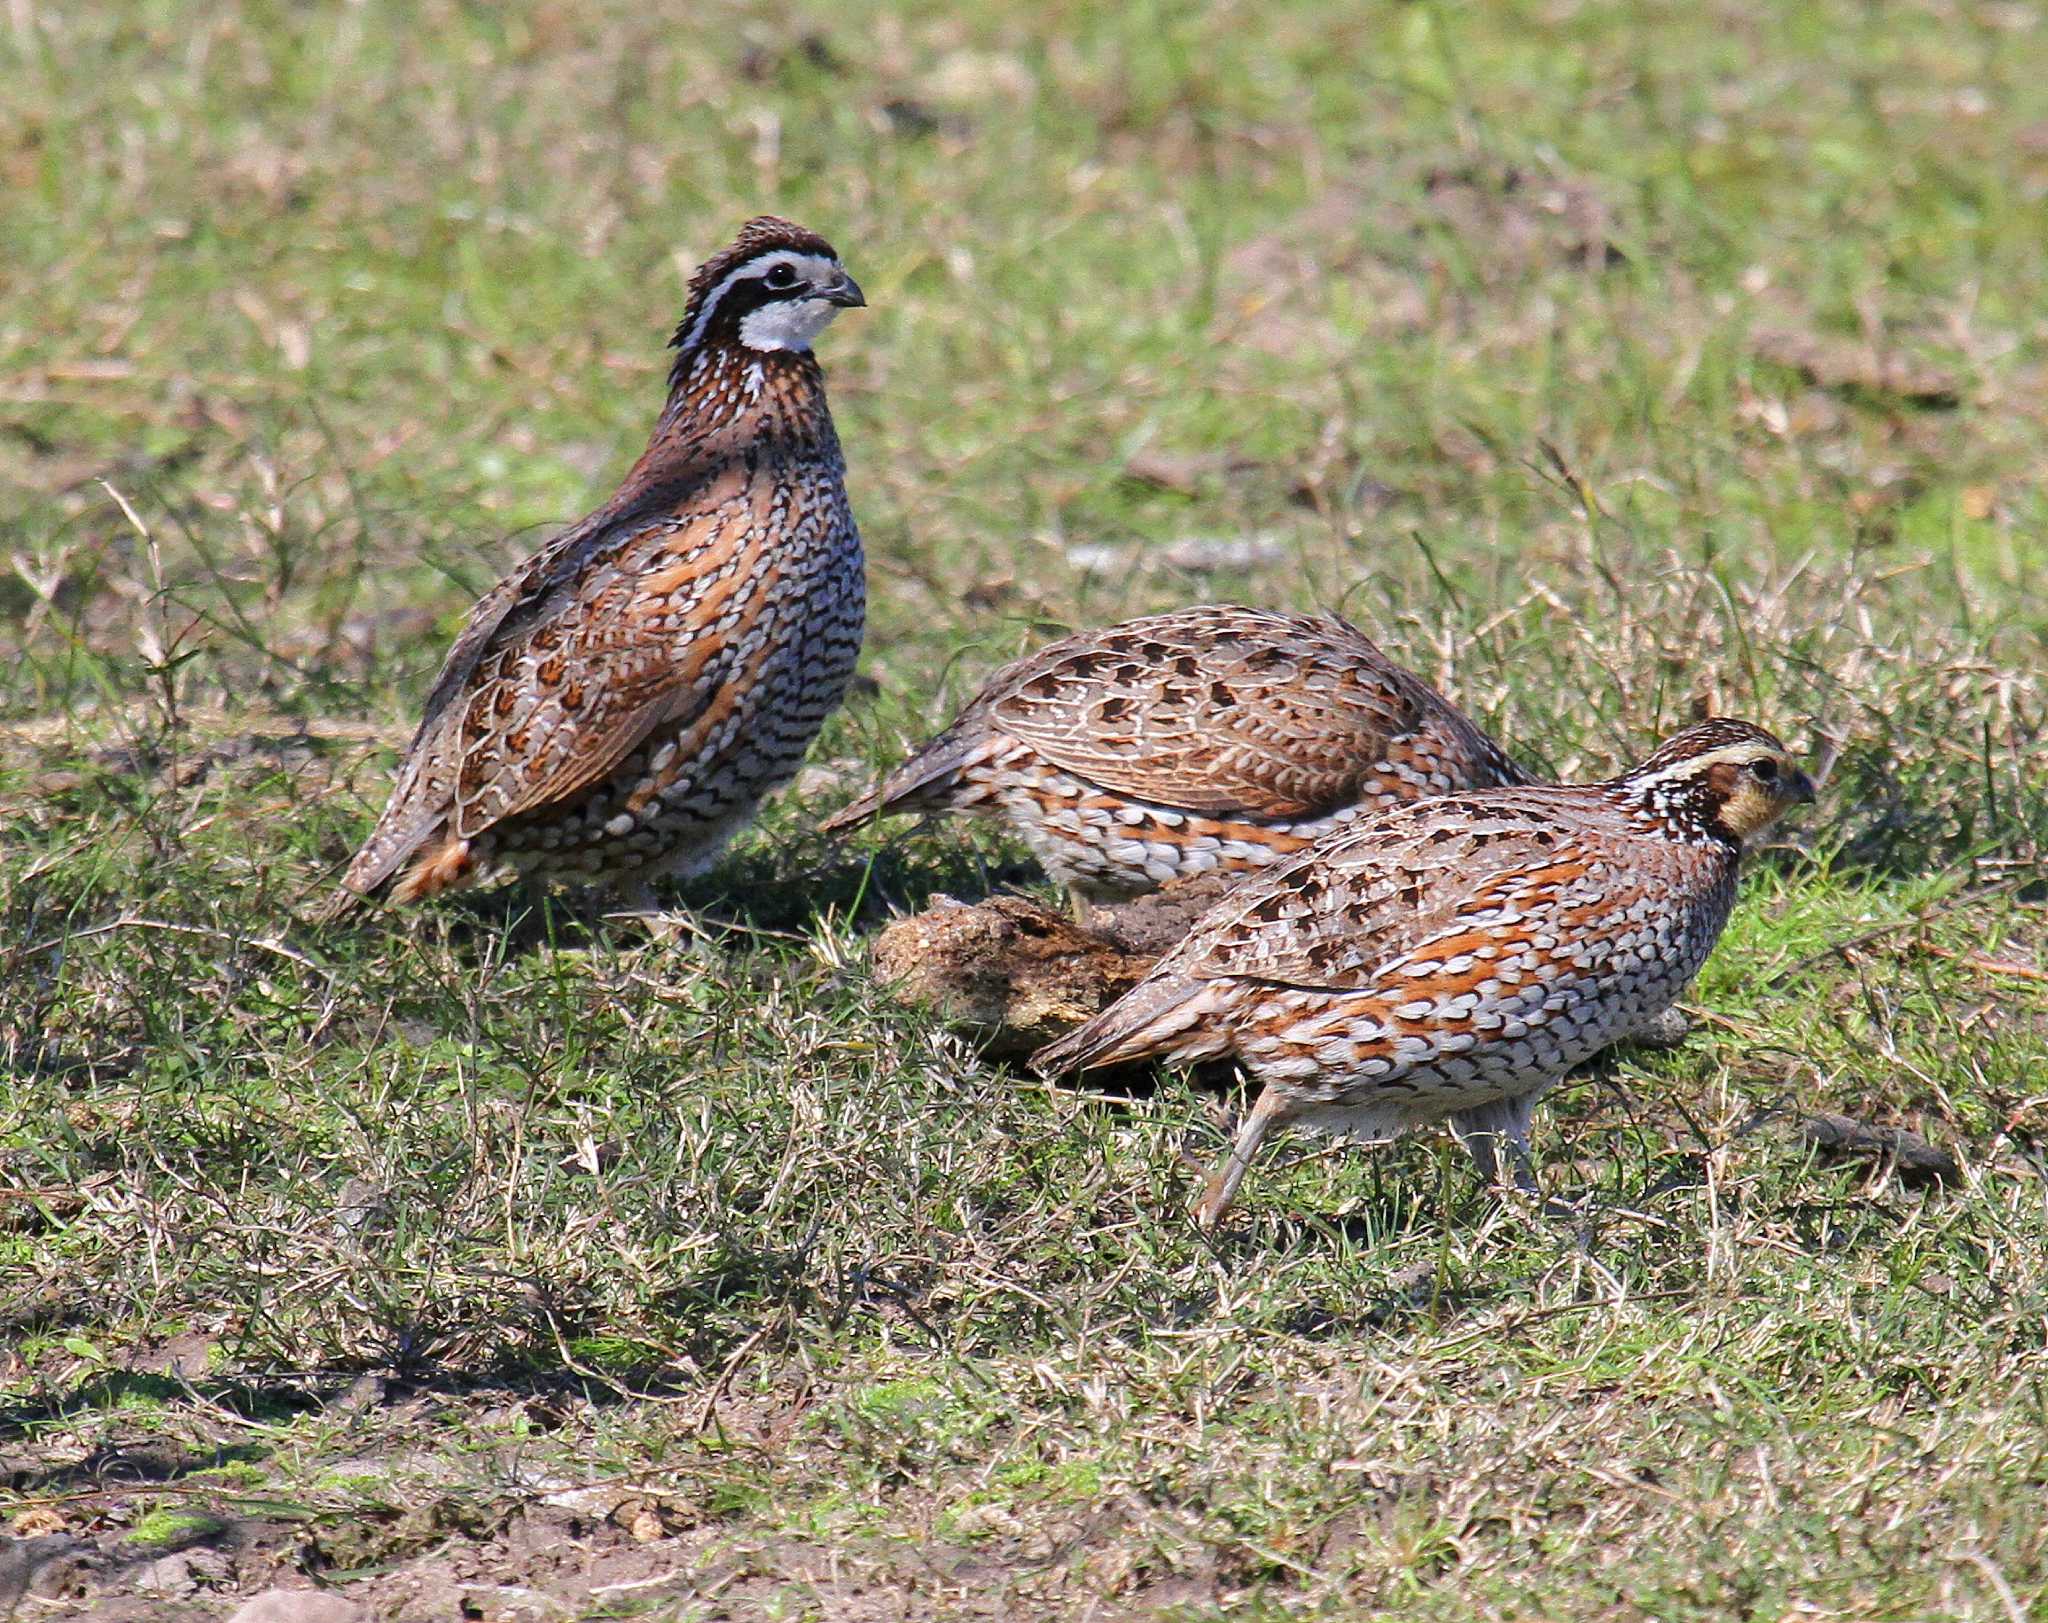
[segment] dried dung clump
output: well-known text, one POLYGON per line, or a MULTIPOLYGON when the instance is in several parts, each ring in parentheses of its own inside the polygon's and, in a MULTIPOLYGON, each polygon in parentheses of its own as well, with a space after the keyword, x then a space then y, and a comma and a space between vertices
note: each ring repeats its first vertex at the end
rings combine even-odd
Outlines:
POLYGON ((971 905, 943 896, 928 911, 890 923, 877 939, 873 956, 875 973, 903 1001, 937 1008, 948 1020, 984 1040, 993 1054, 1025 1053, 1075 1028, 1136 982, 1147 963, 1037 902, 1018 896, 999 896, 971 905))

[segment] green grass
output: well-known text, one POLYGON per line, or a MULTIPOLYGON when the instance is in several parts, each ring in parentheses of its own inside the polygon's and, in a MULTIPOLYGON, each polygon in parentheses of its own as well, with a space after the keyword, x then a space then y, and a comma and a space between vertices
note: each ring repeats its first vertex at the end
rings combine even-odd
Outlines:
POLYGON ((0 1064, 0 1483, 18 1532, 219 1546, 229 1565, 154 1595, 154 1615, 202 1617, 296 1561, 390 1618, 511 1606, 519 1583, 586 1617, 2048 1617, 2048 1223, 2041 1156, 2048 1129, 2048 499, 2048 24, 2021 4, 1511 4, 768 7, 14 4, 0 24, 0 1064), (1444 1142, 1269 1156, 1213 1246, 1182 1215, 1242 1100, 1178 1076, 1127 1099, 1061 1093, 995 1064, 869 983, 865 943, 889 909, 1030 872, 991 830, 901 828, 833 849, 814 824, 1000 662, 1051 632, 1201 598, 1340 608, 1555 773, 1600 774, 1703 706, 1757 717, 1831 769, 1823 799, 1754 867, 1681 1051, 1617 1056, 1560 1091, 1537 1128, 1548 1183, 1584 1215, 1550 1223, 1488 1200, 1444 1142), (642 443, 690 264, 765 207, 825 230, 871 296, 821 344, 872 572, 866 693, 830 724, 806 775, 687 899, 735 927, 694 952, 501 898, 323 932, 293 922, 365 829, 447 638, 496 571, 597 499, 642 443), (1954 1188, 1815 1157, 1796 1130, 1817 1109, 1920 1130, 1964 1163, 1954 1188), (1940 373, 1956 404, 1913 404, 1879 375, 1888 356, 1940 373), (1873 351, 1821 388, 1794 363, 1825 345, 1873 351), (1176 543, 1250 539, 1250 560, 1196 570, 1176 543))

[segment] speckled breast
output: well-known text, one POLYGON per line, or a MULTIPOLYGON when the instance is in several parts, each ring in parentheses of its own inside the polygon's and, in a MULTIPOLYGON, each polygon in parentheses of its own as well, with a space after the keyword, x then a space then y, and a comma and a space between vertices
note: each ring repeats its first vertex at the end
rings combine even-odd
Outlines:
MULTIPOLYGON (((727 619, 731 646, 720 656, 724 672, 707 706, 651 737, 573 809, 496 829, 493 856, 523 870, 595 883, 693 873, 708 864, 764 797, 793 777, 824 722, 842 700, 857 663, 864 629, 865 583, 860 540, 842 490, 835 488, 808 501, 777 505, 816 516, 792 521, 780 537, 764 546, 752 591, 738 595, 727 619)), ((678 658, 690 647, 687 635, 678 642, 678 658)))

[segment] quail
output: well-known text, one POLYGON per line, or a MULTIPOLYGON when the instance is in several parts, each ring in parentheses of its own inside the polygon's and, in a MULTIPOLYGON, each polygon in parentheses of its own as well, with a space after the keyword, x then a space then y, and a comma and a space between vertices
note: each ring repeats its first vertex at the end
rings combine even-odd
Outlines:
POLYGON ((999 670, 946 730, 823 826, 834 833, 898 812, 979 811, 1005 818, 1077 901, 1132 896, 1202 873, 1243 873, 1284 859, 1318 836, 1379 808, 1460 789, 1532 782, 1498 745, 1424 681, 1390 661, 1368 637, 1345 621, 1218 604, 1198 606, 1068 636, 999 670))
POLYGON ((386 808, 325 912, 332 917, 366 897, 406 903, 509 873, 544 883, 606 887, 644 909, 655 878, 701 872, 768 793, 789 779, 852 676, 863 633, 865 593, 862 548, 844 485, 844 463, 811 343, 841 309, 866 303, 832 246, 809 229, 765 215, 750 222, 691 277, 664 404, 647 447, 610 500, 515 568, 478 603, 440 670, 386 808))
POLYGON ((1814 784, 1773 735, 1745 722, 1719 718, 1680 731, 1622 776, 1591 785, 1490 788, 1401 806, 1337 832, 1235 886, 1140 983, 1095 1019, 1033 1057, 1047 1076, 1150 1058, 1187 1062, 1231 1056, 1263 1090, 1195 1210, 1204 1228, 1221 1220, 1263 1138, 1287 1125, 1372 1143, 1445 1119, 1489 1179, 1505 1146, 1521 1186, 1532 1189, 1527 1136, 1535 1104, 1571 1067, 1667 1008, 1704 963, 1731 912, 1741 851, 1794 804, 1813 800, 1814 784))

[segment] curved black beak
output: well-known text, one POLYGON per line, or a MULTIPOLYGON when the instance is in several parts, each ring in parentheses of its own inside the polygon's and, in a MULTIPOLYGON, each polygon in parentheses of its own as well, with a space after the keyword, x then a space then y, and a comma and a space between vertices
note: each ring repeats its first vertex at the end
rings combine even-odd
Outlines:
POLYGON ((1785 786, 1785 793, 1790 801, 1797 804, 1811 804, 1816 800, 1817 794, 1816 786, 1810 776, 1802 770, 1794 771, 1791 779, 1785 786))
POLYGON ((842 270, 835 281, 822 290, 818 296, 832 304, 844 307, 865 307, 867 302, 858 284, 842 270))

